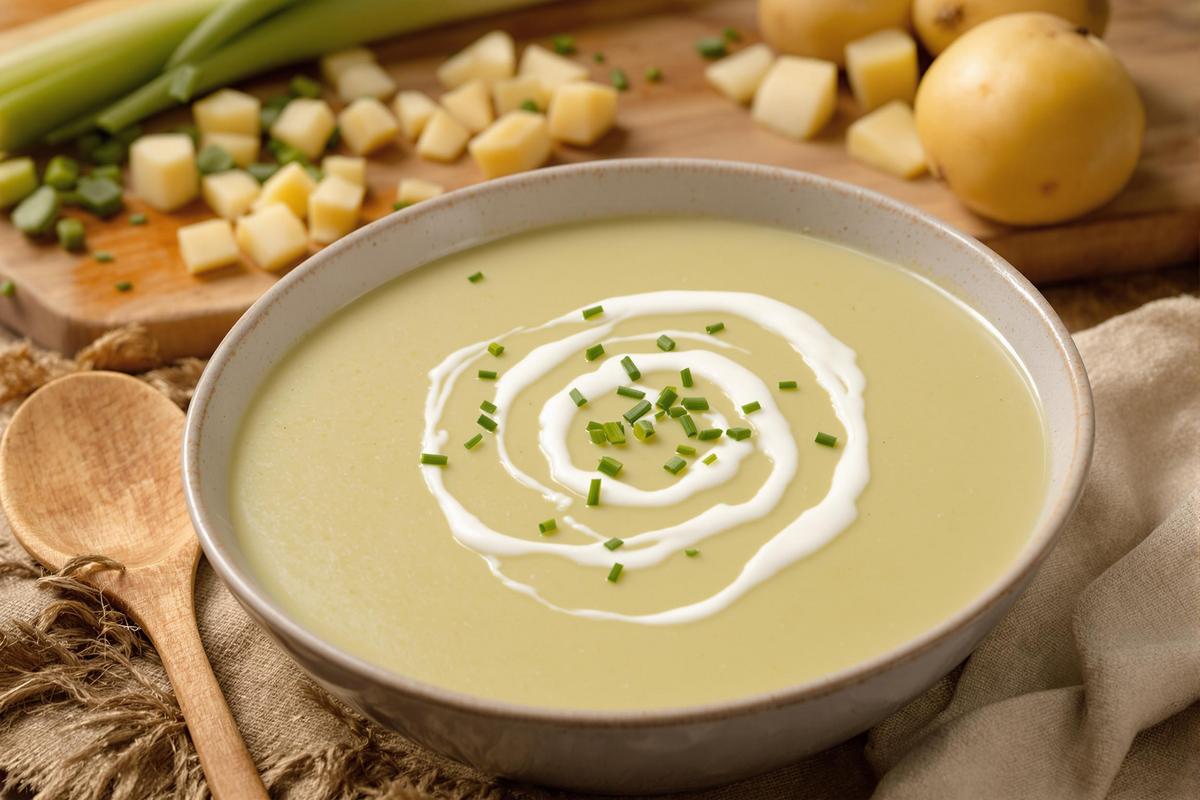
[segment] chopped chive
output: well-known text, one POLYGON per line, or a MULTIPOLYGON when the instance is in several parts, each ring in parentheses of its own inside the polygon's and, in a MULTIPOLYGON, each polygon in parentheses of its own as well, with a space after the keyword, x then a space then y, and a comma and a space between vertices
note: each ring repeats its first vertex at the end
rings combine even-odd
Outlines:
POLYGON ((659 337, 656 341, 656 344, 660 350, 667 352, 674 350, 676 346, 676 342, 668 336, 664 334, 659 337))
POLYGON ((480 415, 477 419, 477 423, 486 430, 490 432, 495 432, 499 424, 493 419, 485 415, 480 415))
POLYGON ((593 421, 589 421, 586 426, 586 430, 603 430, 603 424, 593 421))
POLYGON ((465 449, 471 450, 481 442, 483 438, 482 434, 476 434, 464 443, 465 449))
POLYGON ((480 405, 480 409, 490 414, 494 414, 498 408, 495 404, 487 400, 483 400, 480 405))
POLYGON ((603 430, 606 440, 613 444, 625 444, 626 440, 623 423, 618 422, 607 422, 603 424, 603 430))
POLYGON ((818 432, 815 437, 814 441, 821 445, 829 447, 835 447, 837 442, 837 437, 823 432, 818 432))
POLYGON ((726 430, 726 435, 730 438, 739 441, 745 440, 751 436, 753 432, 748 428, 741 427, 737 428, 731 428, 726 430))
POLYGON ((642 374, 629 356, 626 356, 621 359, 621 365, 629 376, 631 380, 639 380, 642 374))
POLYGON ((718 428, 709 428, 698 431, 698 439, 701 441, 706 441, 718 439, 723 435, 723 431, 718 428))
POLYGON ((571 399, 577 407, 581 407, 588 403, 587 399, 577 388, 572 388, 569 393, 571 399))
POLYGON ((123 293, 131 291, 134 287, 133 282, 126 280, 115 283, 114 286, 115 290, 123 293))
POLYGON ((621 396, 637 399, 641 399, 645 397, 645 392, 631 387, 621 386, 617 388, 616 393, 621 396))
POLYGON ((652 406, 647 400, 641 400, 633 407, 623 414, 624 419, 631 424, 635 422, 651 410, 652 406))
POLYGON ((667 412, 661 409, 655 413, 654 418, 656 421, 660 421, 667 416, 667 412))
POLYGON ((497 371, 480 369, 477 374, 480 380, 496 380, 498 375, 497 371))
POLYGON ((600 500, 601 484, 601 479, 595 478, 590 481, 586 504, 589 506, 597 506, 600 500))
POLYGON ((753 401, 743 405, 740 407, 745 415, 749 415, 758 411, 762 408, 758 401, 753 401))
POLYGON ((696 448, 683 444, 677 446, 676 451, 677 454, 687 456, 692 456, 696 455, 696 448))
POLYGON ((684 552, 687 557, 692 558, 696 557, 700 554, 700 550, 695 548, 686 548, 684 552))
POLYGON ((597 344, 586 349, 585 352, 585 359, 590 362, 595 360, 604 354, 604 348, 602 344, 597 344))
POLYGON ((80 220, 69 217, 63 217, 58 220, 55 227, 56 235, 60 246, 69 252, 77 252, 83 250, 85 246, 85 232, 83 224, 80 220))
POLYGON ((663 465, 663 469, 674 475, 676 475, 686 467, 687 463, 684 459, 678 456, 673 456, 663 465))
POLYGON ((705 465, 710 465, 716 461, 718 457, 716 453, 709 453, 702 461, 705 465))
POLYGON ((732 27, 724 27, 722 35, 724 39, 729 42, 735 42, 740 41, 742 37, 739 31, 732 27))
POLYGON ((467 277, 469 282, 476 283, 480 281, 484 278, 484 274, 481 272, 477 272, 467 277))
POLYGON ((723 57, 727 54, 726 42, 722 37, 704 37, 697 41, 695 46, 698 52, 703 58, 713 60, 723 57))
POLYGON ((543 535, 551 535, 556 531, 557 527, 556 519, 552 518, 538 524, 539 533, 543 535))
POLYGON ((595 306, 589 307, 582 310, 582 317, 586 320, 603 313, 603 305, 597 305, 595 306))
POLYGON ((655 430, 652 422, 648 419, 640 419, 633 425, 633 431, 636 438, 641 441, 645 441, 654 436, 655 430))
POLYGON ((681 383, 684 388, 691 388, 694 384, 692 374, 690 368, 686 368, 680 371, 681 383))
POLYGON ((603 426, 598 423, 589 422, 586 429, 590 439, 595 444, 606 444, 607 440, 603 426))
POLYGON ((566 34, 562 34, 553 37, 552 42, 553 48, 556 53, 560 55, 569 55, 575 53, 577 48, 573 37, 566 34))
POLYGON ((646 80, 653 83, 661 82, 663 78, 663 71, 657 67, 648 67, 645 71, 644 75, 646 80))
POLYGON ((528 112, 537 113, 541 110, 536 101, 532 99, 524 99, 520 105, 520 109, 528 112))
POLYGON ((300 74, 293 77, 289 84, 289 88, 292 93, 302 97, 313 98, 319 98, 322 93, 321 84, 315 80, 305 75, 300 74))
POLYGON ((597 52, 593 54, 593 61, 596 63, 604 63, 606 59, 604 52, 597 52))
POLYGON ((705 329, 707 333, 711 334, 715 334, 724 330, 725 326, 723 322, 718 322, 706 326, 705 329))
POLYGON ((681 406, 673 406, 668 411, 669 415, 673 418, 677 418, 682 416, 686 414, 686 410, 681 406))
POLYGON ((409 201, 398 200, 393 202, 391 207, 393 211, 398 211, 408 207, 413 203, 409 201))
POLYGON ((687 410, 692 411, 703 411, 709 409, 709 404, 706 398, 702 397, 683 397, 680 404, 687 410))
POLYGON ((793 390, 797 388, 797 381, 793 380, 785 380, 783 381, 779 381, 778 385, 779 389, 784 390, 793 390))
POLYGON ((498 357, 504 352, 505 348, 503 345, 493 342, 488 345, 487 350, 492 355, 498 357))
POLYGON ((619 562, 613 563, 613 565, 608 574, 607 579, 610 582, 616 583, 623 570, 623 564, 619 562))
POLYGON ((138 212, 130 215, 128 220, 131 225, 143 225, 147 224, 148 218, 144 213, 138 212))
POLYGON ((11 280, 5 280, 0 286, 0 295, 7 297, 11 297, 15 295, 16 291, 16 284, 11 280))
POLYGON ((600 460, 596 469, 601 472, 611 477, 616 477, 623 467, 622 462, 607 456, 603 456, 600 460))
POLYGON ((101 250, 102 251, 96 251, 92 254, 96 261, 104 263, 109 263, 114 261, 115 259, 114 255, 110 252, 101 250))
POLYGON ((698 430, 693 419, 690 415, 685 414, 679 417, 679 420, 687 437, 690 438, 697 436, 698 430))
POLYGON ((611 70, 610 76, 612 85, 619 91, 625 91, 629 89, 629 84, 628 77, 622 68, 615 68, 611 70))
POLYGON ((661 391, 656 401, 655 405, 665 410, 669 409, 678 397, 677 393, 672 387, 668 386, 661 391))
POLYGON ((620 548, 625 543, 622 539, 614 537, 604 542, 604 546, 611 551, 614 551, 620 548))
POLYGON ((442 466, 448 464, 448 456, 443 454, 421 453, 420 460, 420 464, 442 466))

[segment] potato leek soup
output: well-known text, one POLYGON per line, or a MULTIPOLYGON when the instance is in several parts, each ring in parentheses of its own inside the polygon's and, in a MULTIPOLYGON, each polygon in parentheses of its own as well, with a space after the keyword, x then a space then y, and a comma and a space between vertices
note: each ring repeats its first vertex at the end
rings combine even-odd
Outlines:
POLYGON ((488 699, 542 707, 618 710, 694 705, 784 688, 875 657, 943 621, 980 594, 1016 558, 1041 508, 1046 480, 1045 432, 1039 407, 1021 366, 997 334, 967 307, 916 273, 856 251, 790 231, 738 222, 693 218, 638 218, 551 228, 483 245, 424 266, 361 297, 309 334, 265 377, 242 423, 231 467, 232 511, 241 546, 268 590, 304 626, 352 654, 418 680, 488 699))

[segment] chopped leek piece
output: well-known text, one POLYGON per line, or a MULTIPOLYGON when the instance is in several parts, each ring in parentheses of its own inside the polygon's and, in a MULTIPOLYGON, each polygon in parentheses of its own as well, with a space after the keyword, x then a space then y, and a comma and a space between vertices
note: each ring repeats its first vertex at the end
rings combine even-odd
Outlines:
POLYGON ((84 226, 78 219, 68 218, 59 219, 56 224, 56 233, 59 244, 63 249, 73 253, 83 250, 85 246, 84 226))
POLYGON ((698 433, 698 429, 694 421, 690 415, 684 414, 678 418, 688 438, 696 437, 698 433))
POLYGON ((635 436, 638 440, 645 441, 654 436, 655 430, 652 421, 648 419, 640 419, 633 425, 633 431, 635 436))
POLYGON ((426 465, 445 466, 448 462, 448 456, 442 454, 422 453, 420 457, 420 463, 426 465))
POLYGON ((687 410, 692 411, 700 411, 709 410, 709 404, 706 398, 702 397, 683 397, 680 404, 687 410))
POLYGON ((751 437, 752 431, 748 428, 741 427, 737 428, 731 428, 726 430, 726 434, 728 437, 737 441, 741 441, 751 437))
POLYGON ((487 413, 492 414, 496 412, 498 408, 495 404, 487 400, 483 400, 480 405, 480 409, 487 413))
POLYGON ((551 535, 556 531, 557 527, 556 519, 552 518, 539 523, 538 528, 541 535, 551 535))
POLYGON ((829 447, 835 447, 837 443, 837 437, 823 432, 818 432, 814 440, 818 444, 829 447))
POLYGON ((616 477, 623 468, 623 463, 608 456, 604 456, 598 462, 597 470, 611 477, 616 477))
POLYGON ((477 375, 480 380, 496 380, 499 374, 493 370, 484 370, 482 369, 478 371, 477 375))
POLYGON ((758 411, 762 408, 758 401, 753 401, 743 405, 740 407, 745 415, 749 415, 758 411))
POLYGON ((12 212, 11 221, 16 228, 28 236, 34 236, 46 233, 52 228, 58 216, 59 210, 59 196, 53 187, 43 185, 23 199, 12 212))
POLYGON ((577 407, 583 407, 588 401, 577 388, 572 388, 569 393, 571 399, 577 407))
POLYGON ((674 389, 668 386, 661 391, 655 403, 658 407, 665 410, 670 408, 678 396, 674 389))
POLYGON ((618 422, 607 422, 602 424, 606 440, 613 444, 625 444, 626 440, 623 423, 618 422))
POLYGON ((710 334, 715 334, 724 330, 725 326, 723 322, 718 322, 713 324, 707 325, 705 328, 706 332, 710 334))
POLYGON ((483 434, 476 434, 464 443, 464 447, 469 450, 473 449, 476 446, 481 442, 483 438, 483 434))
POLYGON ((723 431, 718 428, 709 428, 698 431, 698 439, 701 441, 706 441, 718 439, 723 435, 723 431))
POLYGON ((621 538, 613 537, 604 542, 605 548, 614 551, 620 548, 625 543, 621 538))
POLYGON ((651 410, 652 406, 647 400, 641 400, 633 407, 623 414, 624 419, 631 424, 635 422, 651 410))
POLYGON ((677 445, 676 451, 679 455, 688 456, 694 456, 697 452, 695 448, 687 445, 677 445))
POLYGON ((615 392, 620 396, 629 397, 635 399, 641 399, 645 397, 645 392, 631 387, 619 386, 615 392))
POLYGON ((693 387, 694 383, 690 367, 680 371, 681 383, 683 387, 688 388, 693 387))
POLYGON ((604 348, 602 344, 597 344, 585 350, 585 359, 590 362, 595 360, 604 354, 604 348))
POLYGON ((586 504, 589 506, 597 506, 600 500, 601 486, 601 479, 597 478, 590 481, 586 504))
POLYGON ((687 462, 682 458, 678 456, 672 456, 663 466, 662 468, 673 475, 677 475, 687 466, 687 462))
POLYGON ((796 380, 785 380, 783 381, 779 381, 778 385, 779 389, 784 390, 792 390, 796 389, 798 385, 796 380))
POLYGON ((639 380, 642 374, 629 356, 626 356, 621 359, 621 365, 632 380, 639 380))
POLYGON ((710 465, 716 461, 718 457, 716 453, 709 453, 702 461, 705 465, 710 465))
POLYGON ((674 350, 676 346, 676 342, 668 336, 664 334, 659 337, 656 341, 656 344, 660 350, 667 352, 674 350))
POLYGON ((613 565, 608 574, 607 579, 610 582, 617 583, 623 569, 623 564, 619 562, 613 563, 613 565))
POLYGON ((481 414, 477 419, 477 423, 486 430, 490 432, 495 432, 499 424, 493 419, 485 415, 481 414))

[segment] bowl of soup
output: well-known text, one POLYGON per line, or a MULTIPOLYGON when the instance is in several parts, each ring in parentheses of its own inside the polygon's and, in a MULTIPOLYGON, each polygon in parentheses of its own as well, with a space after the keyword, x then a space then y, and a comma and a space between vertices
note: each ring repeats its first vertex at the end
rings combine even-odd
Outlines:
POLYGON ((769 770, 860 733, 927 687, 967 656, 1025 588, 1077 501, 1092 449, 1092 411, 1088 380, 1068 333, 1037 291, 995 253, 930 217, 862 188, 772 167, 697 160, 627 160, 552 168, 474 186, 390 215, 318 253, 269 290, 232 329, 204 373, 189 413, 183 454, 187 499, 207 558, 251 616, 320 684, 367 715, 433 749, 495 775, 575 790, 643 794, 715 785, 769 770))

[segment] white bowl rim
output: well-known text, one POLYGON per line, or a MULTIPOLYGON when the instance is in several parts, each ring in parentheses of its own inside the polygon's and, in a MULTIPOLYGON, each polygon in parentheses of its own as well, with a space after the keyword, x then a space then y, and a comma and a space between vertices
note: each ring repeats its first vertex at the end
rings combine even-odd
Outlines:
POLYGON ((1061 320, 1032 283, 1000 256, 975 239, 924 212, 872 190, 833 179, 786 168, 723 160, 680 158, 630 158, 553 166, 472 185, 415 205, 371 223, 316 253, 269 288, 233 326, 212 356, 199 381, 189 407, 182 450, 185 496, 194 526, 209 562, 234 595, 268 623, 269 634, 298 641, 304 648, 345 671, 414 700, 470 714, 508 720, 572 727, 645 729, 719 720, 767 711, 815 699, 864 682, 937 647, 1015 591, 1046 557, 1079 499, 1091 460, 1094 432, 1094 414, 1091 389, 1081 357, 1061 320), (686 706, 628 710, 559 709, 506 702, 460 692, 418 680, 370 662, 333 645, 291 618, 258 584, 248 570, 241 569, 220 538, 202 500, 199 459, 207 408, 226 364, 270 309, 311 273, 338 259, 340 253, 366 241, 398 214, 409 221, 439 213, 442 208, 494 194, 514 191, 560 176, 647 170, 664 172, 706 170, 736 172, 790 180, 847 196, 910 219, 926 234, 946 235, 1005 279, 1021 299, 1032 306, 1047 329, 1068 369, 1075 410, 1075 440, 1062 489, 1015 559, 983 592, 947 619, 883 653, 840 670, 787 687, 728 700, 686 706))

